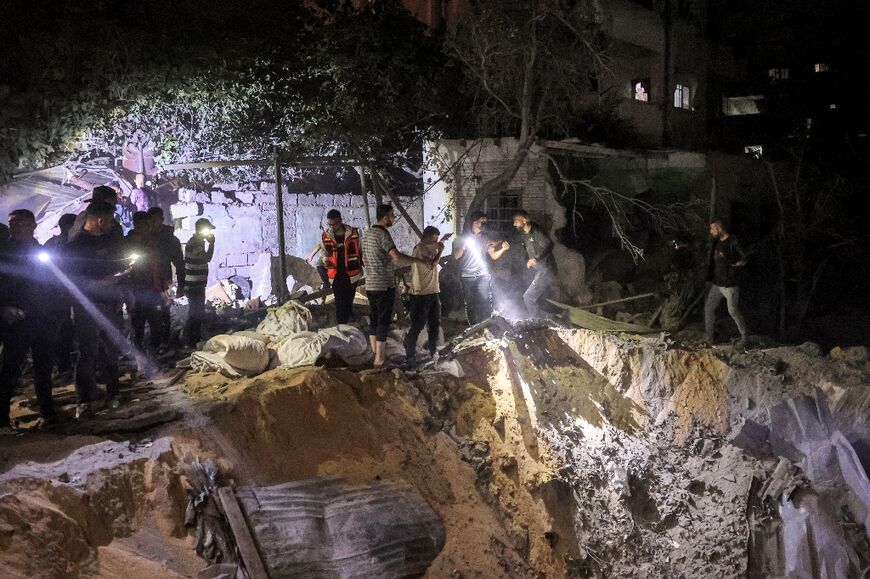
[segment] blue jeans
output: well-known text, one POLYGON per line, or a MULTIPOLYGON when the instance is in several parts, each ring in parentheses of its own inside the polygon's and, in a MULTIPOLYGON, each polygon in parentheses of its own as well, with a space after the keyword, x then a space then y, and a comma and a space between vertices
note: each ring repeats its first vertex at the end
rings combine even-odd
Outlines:
POLYGON ((715 321, 715 314, 717 309, 723 298, 726 300, 728 312, 734 320, 736 324, 742 339, 746 340, 747 332, 746 323, 738 307, 739 299, 739 286, 728 287, 724 287, 713 285, 710 289, 705 302, 705 334, 708 339, 712 341, 714 335, 715 321))
POLYGON ((465 304, 466 315, 469 325, 474 325, 491 317, 493 307, 492 302, 491 279, 491 275, 485 275, 472 278, 461 277, 461 283, 465 304))
POLYGON ((536 269, 532 282, 523 294, 523 300, 530 319, 536 319, 540 317, 540 309, 538 303, 543 293, 555 282, 555 277, 552 271, 548 268, 536 269))

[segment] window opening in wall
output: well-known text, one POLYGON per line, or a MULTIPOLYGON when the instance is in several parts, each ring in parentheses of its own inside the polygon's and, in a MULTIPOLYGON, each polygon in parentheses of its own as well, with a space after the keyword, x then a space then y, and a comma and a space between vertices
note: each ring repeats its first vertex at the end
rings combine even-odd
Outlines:
POLYGON ((637 101, 644 102, 650 102, 650 79, 638 79, 633 81, 632 82, 632 98, 637 101))
POLYGON ((521 196, 521 189, 515 189, 488 196, 484 202, 483 210, 487 216, 487 229, 506 233, 513 231, 513 217, 514 211, 520 208, 521 196))
POLYGON ((824 63, 816 63, 814 66, 814 72, 819 73, 824 72, 828 72, 829 68, 828 64, 824 63))
POLYGON ((754 95, 750 96, 730 97, 723 97, 722 102, 722 107, 723 113, 727 116, 735 116, 759 114, 763 112, 764 100, 764 95, 754 95))
POLYGON ((750 145, 744 147, 744 154, 752 158, 759 159, 763 156, 763 145, 750 145))
POLYGON ((681 84, 676 84, 674 95, 673 107, 688 110, 693 110, 691 103, 691 89, 689 86, 681 84))
POLYGON ((788 80, 789 76, 789 68, 769 68, 768 71, 769 83, 774 84, 783 81, 788 80))

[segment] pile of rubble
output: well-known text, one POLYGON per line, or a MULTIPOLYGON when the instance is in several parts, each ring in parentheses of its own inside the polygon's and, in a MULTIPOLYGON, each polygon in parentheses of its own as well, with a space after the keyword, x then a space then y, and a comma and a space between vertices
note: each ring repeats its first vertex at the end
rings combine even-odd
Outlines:
MULTIPOLYGON (((454 349, 458 370, 448 374, 434 366, 417 372, 277 367, 245 379, 214 372, 191 374, 178 385, 189 402, 188 419, 147 434, 154 442, 124 444, 82 440, 83 447, 58 463, 12 465, 0 478, 0 543, 9 576, 88 573, 109 578, 124 548, 133 577, 162 567, 165 577, 189 569, 189 560, 173 554, 184 531, 184 492, 197 497, 185 466, 189 452, 215 461, 244 509, 245 496, 322 487, 310 480, 339 480, 350 489, 401 488, 410 504, 428 504, 427 528, 444 530, 443 540, 427 543, 428 577, 861 576, 868 567, 870 396, 866 349, 836 350, 825 356, 812 344, 726 355, 724 351, 675 349, 666 339, 629 340, 592 331, 502 325, 485 338, 465 340, 454 349), (13 554, 17 552, 48 552, 42 569, 13 554), (129 546, 147 536, 147 548, 129 546)), ((305 313, 276 310, 260 324, 257 332, 273 345, 304 331, 305 313)), ((198 549, 205 555, 207 531, 199 532, 198 549)), ((323 542, 316 533, 299 544, 323 542)))

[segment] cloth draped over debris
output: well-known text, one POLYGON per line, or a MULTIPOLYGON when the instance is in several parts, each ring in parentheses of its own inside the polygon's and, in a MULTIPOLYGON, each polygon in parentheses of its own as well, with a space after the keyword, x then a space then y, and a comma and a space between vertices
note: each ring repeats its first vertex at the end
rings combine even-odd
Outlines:
POLYGON ((292 301, 279 307, 269 309, 266 316, 254 330, 214 336, 203 345, 202 349, 194 353, 186 364, 196 371, 218 371, 231 378, 250 377, 278 367, 297 367, 313 365, 319 360, 338 358, 346 365, 355 366, 367 363, 372 356, 367 336, 361 330, 349 325, 340 325, 312 331, 308 329, 312 318, 311 311, 298 303, 292 301))

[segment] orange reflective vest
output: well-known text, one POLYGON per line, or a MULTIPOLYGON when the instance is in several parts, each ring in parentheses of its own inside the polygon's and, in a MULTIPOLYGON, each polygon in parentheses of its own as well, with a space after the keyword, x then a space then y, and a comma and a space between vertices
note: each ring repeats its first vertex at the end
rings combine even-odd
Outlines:
MULTIPOLYGON (((344 251, 345 270, 347 275, 352 278, 362 273, 362 262, 360 237, 358 229, 352 227, 346 228, 346 232, 343 245, 344 251)), ((329 279, 334 279, 338 270, 337 258, 339 245, 334 239, 330 237, 328 232, 324 231, 322 234, 322 241, 324 252, 324 262, 329 279)))

